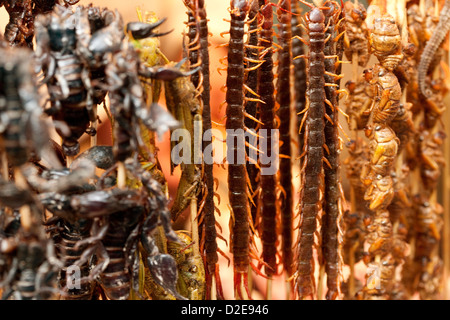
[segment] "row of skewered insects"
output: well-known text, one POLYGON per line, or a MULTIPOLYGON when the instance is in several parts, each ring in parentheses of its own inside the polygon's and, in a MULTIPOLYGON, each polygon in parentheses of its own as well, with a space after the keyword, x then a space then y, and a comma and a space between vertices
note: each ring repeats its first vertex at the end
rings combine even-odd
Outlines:
MULTIPOLYGON (((194 158, 209 151, 210 139, 195 137, 194 122, 203 124, 201 133, 213 128, 211 117, 208 24, 204 0, 183 0, 188 9, 186 58, 176 64, 169 61, 159 49, 160 26, 165 22, 148 13, 125 26, 119 12, 90 6, 71 7, 77 2, 6 0, 1 2, 11 15, 2 42, 0 65, 2 159, 0 197, 0 285, 3 299, 216 299, 224 299, 218 263, 220 228, 216 220, 214 164, 194 158), (181 126, 191 134, 191 162, 180 164, 182 172, 174 203, 169 209, 166 182, 156 155, 155 136, 181 126), (102 106, 112 124, 112 146, 97 146, 95 142, 99 121, 97 109, 102 106), (172 223, 189 207, 194 219, 191 237, 172 228, 172 223), (93 137, 91 147, 80 154, 80 138, 86 133, 93 137), (55 128, 62 141, 61 145, 50 139, 49 125, 55 128), (157 103, 164 85, 168 112, 157 103), (44 104, 38 87, 46 92, 44 104)), ((442 228, 442 209, 436 200, 437 186, 444 161, 442 150, 445 134, 439 129, 447 88, 442 43, 450 26, 450 1, 445 1, 439 17, 423 3, 408 2, 405 21, 399 21, 386 14, 376 18, 372 29, 366 27, 366 9, 360 3, 327 1, 319 7, 303 1, 231 0, 226 85, 226 129, 247 131, 258 138, 246 144, 248 154, 260 147, 258 129, 279 130, 279 144, 272 144, 272 136, 265 136, 265 152, 279 154, 279 169, 277 174, 260 174, 267 164, 251 158, 246 164, 227 162, 230 217, 230 249, 233 261, 235 298, 251 298, 248 277, 249 267, 269 280, 282 269, 291 285, 291 298, 320 298, 313 265, 319 263, 319 284, 326 274, 326 299, 408 299, 417 292, 423 300, 440 298, 443 264, 439 251, 442 228), (340 162, 339 111, 348 117, 352 136, 346 144, 350 156, 344 162, 352 195, 345 197, 341 182, 340 162), (362 76, 357 72, 341 89, 341 66, 345 56, 354 66, 366 68, 362 76), (297 209, 294 202, 292 166, 300 168, 300 201, 297 209), (353 266, 361 260, 368 266, 364 283, 355 278, 353 266), (346 92, 345 113, 340 110, 339 101, 346 92), (343 265, 350 266, 350 275, 344 280, 343 265), (256 251, 256 237, 262 241, 262 253, 256 251), (300 157, 295 159, 293 139, 298 146, 300 157), (275 29, 273 22, 274 5, 279 23, 275 29), (292 136, 289 129, 296 125, 299 135, 292 136), (368 69, 371 54, 378 62, 368 69), (344 198, 350 199, 351 207, 346 207, 344 198), (305 14, 299 3, 310 8, 305 14), (278 43, 272 42, 277 29, 278 43)), ((227 143, 227 156, 239 157, 239 143, 227 143)))

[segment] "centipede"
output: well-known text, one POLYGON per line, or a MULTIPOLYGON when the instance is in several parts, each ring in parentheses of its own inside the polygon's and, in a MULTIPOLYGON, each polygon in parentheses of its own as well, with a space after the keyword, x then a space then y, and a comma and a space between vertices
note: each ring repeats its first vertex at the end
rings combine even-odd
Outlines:
POLYGON ((279 166, 279 181, 282 194, 280 201, 282 245, 282 254, 283 264, 288 274, 292 272, 291 267, 293 258, 292 253, 293 237, 292 233, 293 219, 292 173, 291 172, 291 136, 290 132, 291 122, 291 112, 290 108, 292 96, 289 90, 283 90, 282 88, 291 87, 290 68, 292 57, 291 0, 279 0, 277 7, 277 17, 279 22, 278 33, 278 39, 280 47, 278 54, 277 79, 276 90, 276 98, 278 105, 277 115, 279 120, 279 142, 280 140, 279 152, 281 156, 279 166))
POLYGON ((342 241, 342 231, 340 227, 342 216, 342 199, 339 168, 340 164, 339 159, 340 148, 338 128, 338 101, 337 97, 338 91, 335 85, 341 77, 337 73, 340 62, 339 58, 342 57, 342 50, 339 55, 336 47, 339 40, 337 32, 341 9, 336 2, 328 2, 323 5, 330 8, 325 17, 325 23, 328 27, 324 34, 327 39, 324 49, 324 53, 328 58, 324 60, 325 72, 325 82, 330 85, 325 87, 326 101, 326 119, 324 132, 327 151, 325 156, 328 161, 324 168, 324 181, 325 185, 324 200, 324 215, 322 218, 323 257, 325 262, 325 271, 327 274, 327 299, 335 299, 340 293, 340 283, 342 263, 341 249, 342 241))
MULTIPOLYGON (((276 152, 272 146, 272 131, 275 127, 275 88, 273 82, 274 78, 273 67, 273 50, 272 46, 273 28, 273 10, 271 5, 267 0, 261 8, 262 21, 262 26, 260 34, 261 39, 259 44, 262 48, 263 62, 258 71, 258 94, 263 103, 259 103, 260 120, 262 121, 261 129, 266 131, 265 138, 266 147, 264 151, 268 154, 276 152)), ((265 274, 269 277, 277 273, 276 245, 277 241, 276 224, 275 220, 277 214, 276 191, 277 182, 276 175, 276 169, 272 172, 264 172, 269 169, 269 165, 261 163, 261 167, 260 182, 261 190, 258 207, 262 222, 261 225, 261 238, 263 246, 262 253, 263 260, 265 263, 265 274)))
MULTIPOLYGON (((241 286, 243 286, 248 296, 251 297, 248 287, 249 249, 250 233, 249 217, 250 211, 248 196, 248 190, 246 178, 247 174, 245 164, 237 164, 239 154, 236 141, 229 141, 236 138, 227 135, 228 188, 229 190, 229 201, 231 209, 231 236, 230 243, 233 256, 234 276, 234 286, 236 294, 239 298, 243 299, 243 294, 241 286)), ((244 146, 244 111, 243 107, 244 101, 243 80, 245 76, 244 57, 244 45, 245 21, 249 11, 249 3, 245 0, 232 0, 230 10, 231 19, 230 28, 230 36, 227 60, 228 61, 226 87, 226 101, 227 105, 226 112, 226 129, 236 132, 237 142, 244 146)))
MULTIPOLYGON (((259 123, 252 119, 258 119, 258 96, 256 95, 258 80, 258 67, 260 63, 258 60, 259 50, 258 44, 259 34, 258 30, 259 28, 259 0, 252 0, 248 16, 249 27, 248 29, 249 35, 246 47, 245 48, 246 63, 249 69, 246 80, 245 80, 247 89, 245 94, 247 99, 245 103, 245 111, 253 118, 247 117, 244 120, 244 125, 249 130, 253 130, 255 134, 253 141, 249 141, 252 145, 246 147, 247 156, 252 153, 251 146, 253 149, 257 149, 258 138, 256 135, 256 130, 259 123)), ((258 169, 255 163, 248 161, 246 167, 253 199, 255 198, 258 191, 258 183, 257 179, 258 173, 258 169)), ((251 204, 251 213, 254 224, 256 224, 257 216, 257 206, 254 200, 251 204)))
POLYGON ((429 95, 427 90, 425 81, 428 70, 438 48, 444 39, 450 29, 449 25, 450 13, 450 1, 445 1, 444 5, 442 9, 439 17, 439 21, 434 33, 430 39, 427 43, 422 53, 420 61, 418 67, 418 82, 420 91, 425 97, 429 95))
POLYGON ((325 60, 324 50, 325 44, 325 16, 321 9, 308 3, 311 9, 306 15, 306 20, 309 39, 308 73, 308 85, 307 94, 308 98, 307 109, 304 116, 306 120, 304 147, 303 151, 304 155, 302 171, 302 187, 300 197, 300 211, 301 209, 299 239, 297 247, 297 273, 296 286, 299 299, 314 296, 315 290, 313 272, 313 253, 314 237, 317 227, 318 215, 322 207, 321 200, 321 193, 323 193, 323 165, 324 151, 323 147, 325 142, 324 132, 325 122, 325 68, 324 64, 325 60))

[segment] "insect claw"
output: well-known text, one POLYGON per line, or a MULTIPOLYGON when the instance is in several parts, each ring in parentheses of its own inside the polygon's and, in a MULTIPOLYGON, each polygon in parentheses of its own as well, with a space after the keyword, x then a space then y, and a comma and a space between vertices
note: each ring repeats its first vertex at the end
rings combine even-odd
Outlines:
POLYGON ((292 38, 293 39, 297 39, 304 43, 305 45, 309 45, 307 41, 301 37, 297 35, 292 38))

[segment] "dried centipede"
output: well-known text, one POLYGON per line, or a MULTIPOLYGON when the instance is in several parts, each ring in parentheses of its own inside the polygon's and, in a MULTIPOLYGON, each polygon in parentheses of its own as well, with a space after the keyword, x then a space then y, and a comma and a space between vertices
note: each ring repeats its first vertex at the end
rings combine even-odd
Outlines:
POLYGON ((338 129, 338 95, 339 91, 336 86, 338 81, 341 77, 338 73, 338 68, 343 52, 337 52, 337 43, 339 40, 338 27, 341 10, 336 2, 331 1, 324 4, 324 7, 329 7, 329 10, 325 12, 325 23, 327 26, 325 33, 327 40, 325 44, 324 51, 326 58, 324 62, 325 72, 324 78, 325 82, 328 86, 325 87, 326 103, 326 118, 324 131, 325 141, 327 148, 326 157, 328 162, 324 167, 324 202, 323 206, 324 214, 322 218, 322 243, 323 257, 325 264, 325 271, 327 274, 327 299, 336 299, 340 294, 340 284, 342 276, 342 256, 341 252, 342 242, 342 232, 341 228, 342 212, 342 197, 340 181, 340 164, 339 160, 340 150, 340 145, 338 129))
POLYGON ((229 200, 231 208, 231 238, 230 242, 233 255, 234 273, 234 285, 235 291, 240 298, 244 298, 241 286, 243 284, 248 296, 250 297, 247 280, 249 260, 250 227, 249 222, 250 212, 247 183, 246 179, 247 175, 246 169, 243 159, 238 158, 240 154, 237 145, 244 146, 244 112, 243 107, 244 103, 243 80, 245 78, 244 57, 244 44, 245 22, 249 9, 249 3, 245 0, 232 0, 230 11, 231 19, 227 74, 226 87, 227 85, 226 100, 227 105, 226 114, 226 127, 228 131, 227 138, 228 182, 229 190, 229 200), (230 131, 234 131, 234 135, 230 135, 230 131))
MULTIPOLYGON (((265 4, 261 7, 260 11, 262 18, 259 46, 263 48, 261 53, 263 62, 258 70, 258 94, 262 102, 258 104, 260 119, 262 123, 260 132, 265 131, 264 138, 266 145, 264 152, 271 156, 278 151, 273 146, 273 130, 276 126, 275 121, 275 88, 273 82, 274 78, 273 67, 273 50, 272 46, 273 28, 273 10, 271 4, 265 0, 265 4)), ((277 184, 276 169, 271 172, 265 172, 273 164, 267 163, 260 163, 261 170, 260 177, 260 191, 258 209, 261 221, 261 237, 263 249, 262 255, 265 266, 265 273, 269 278, 277 273, 276 245, 277 241, 276 224, 275 220, 277 213, 276 188, 277 184)))
MULTIPOLYGON (((254 94, 257 92, 258 74, 258 67, 261 63, 258 59, 260 47, 258 47, 259 31, 259 8, 262 4, 263 1, 253 0, 251 3, 248 18, 249 27, 248 30, 249 36, 245 47, 246 63, 248 70, 245 81, 246 85, 246 94, 245 111, 253 118, 247 117, 244 120, 244 124, 247 129, 256 132, 259 123, 253 119, 258 119, 258 96, 254 94)), ((256 159, 249 159, 246 166, 248 177, 253 198, 257 197, 258 189, 258 183, 257 179, 259 171, 255 163, 250 160, 256 161, 256 159)), ((251 148, 257 149, 258 145, 258 138, 256 134, 253 140, 248 142, 251 146, 246 146, 247 155, 253 154, 251 148)), ((252 221, 256 224, 257 216, 257 208, 256 201, 254 201, 250 204, 251 208, 252 221)))
POLYGON ((293 235, 292 231, 293 227, 293 191, 291 165, 291 137, 290 133, 291 123, 291 112, 290 107, 292 98, 290 90, 286 90, 283 88, 290 88, 291 84, 290 73, 290 67, 292 63, 292 34, 291 21, 292 17, 290 0, 279 0, 277 7, 277 17, 279 22, 278 33, 278 40, 281 48, 278 52, 278 60, 276 90, 276 99, 278 106, 277 114, 279 122, 278 126, 280 143, 279 150, 280 157, 279 164, 279 183, 282 190, 282 195, 280 201, 281 225, 281 239, 283 266, 289 275, 292 271, 293 253, 292 255, 293 235))
MULTIPOLYGON (((294 2, 292 9, 293 10, 291 25, 293 38, 291 44, 292 48, 293 66, 294 70, 293 72, 294 94, 293 98, 297 115, 299 115, 297 119, 297 123, 300 123, 302 114, 306 106, 306 92, 307 84, 306 63, 304 59, 300 58, 295 58, 305 55, 305 47, 300 38, 303 36, 303 31, 300 25, 300 18, 301 10, 299 2, 294 2)), ((304 128, 299 128, 298 146, 298 150, 303 150, 304 134, 304 128)), ((288 274, 292 274, 292 265, 291 270, 288 274)), ((286 264, 284 264, 284 265, 286 269, 286 264)))
POLYGON ((425 80, 429 70, 430 65, 438 48, 444 39, 450 29, 450 1, 446 0, 440 14, 439 21, 438 25, 436 27, 436 31, 427 43, 421 56, 420 62, 418 66, 418 82, 420 91, 423 96, 426 97, 430 95, 427 91, 426 84, 425 80))
POLYGON ((343 9, 345 10, 345 26, 346 32, 344 36, 345 50, 345 55, 349 61, 353 61, 354 56, 356 53, 358 60, 358 65, 365 68, 370 58, 369 45, 367 40, 368 36, 368 29, 365 20, 367 16, 366 10, 361 2, 357 5, 350 1, 346 1, 343 9))
POLYGON ((324 77, 325 69, 324 64, 325 28, 325 16, 321 9, 308 4, 312 8, 306 15, 306 20, 309 39, 308 44, 310 49, 308 59, 308 87, 307 91, 308 101, 307 111, 305 113, 306 120, 304 150, 304 157, 302 171, 302 187, 300 197, 301 214, 299 240, 297 250, 297 276, 296 283, 299 299, 314 295, 313 260, 313 252, 314 236, 316 231, 318 215, 321 209, 321 192, 323 192, 323 163, 324 153, 323 146, 325 142, 324 132, 325 120, 325 82, 324 77))

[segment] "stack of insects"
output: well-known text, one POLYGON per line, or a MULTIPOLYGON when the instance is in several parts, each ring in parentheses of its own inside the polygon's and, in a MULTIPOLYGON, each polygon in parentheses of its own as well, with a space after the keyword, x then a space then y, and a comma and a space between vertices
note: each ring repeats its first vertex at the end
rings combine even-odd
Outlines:
MULTIPOLYGON (((160 253, 153 236, 159 225, 167 239, 184 247, 188 245, 181 241, 172 228, 167 200, 160 182, 138 162, 139 150, 148 148, 142 140, 141 133, 134 124, 141 122, 143 127, 159 134, 178 125, 177 121, 157 104, 146 105, 140 77, 170 81, 191 75, 182 72, 176 67, 160 65, 149 67, 141 63, 138 53, 125 37, 120 13, 91 6, 72 9, 56 6, 54 12, 36 17, 36 50, 33 60, 32 53, 6 48, 2 72, 3 108, 12 115, 2 126, 3 152, 2 243, 2 287, 5 299, 13 296, 19 299, 61 298, 66 299, 128 299, 131 292, 143 297, 143 283, 139 278, 140 263, 146 266, 156 284, 178 299, 187 299, 177 291, 178 264, 183 264, 168 253, 160 253), (80 154, 79 139, 85 132, 96 134, 91 124, 97 121, 96 106, 103 101, 108 91, 111 103, 109 107, 113 123, 113 146, 94 146, 80 154), (50 95, 50 107, 43 110, 50 116, 63 141, 62 146, 51 140, 44 122, 39 118, 42 111, 36 89, 34 68, 43 74, 40 84, 46 86, 50 95), (41 162, 42 152, 47 152, 47 166, 41 162), (19 61, 36 61, 37 68, 19 61), (34 258, 23 263, 30 249, 34 258), (105 170, 99 178, 96 174, 96 169, 105 170), (46 237, 44 226, 52 237, 46 237), (44 207, 49 213, 44 215, 44 207)), ((125 28, 134 39, 152 38, 163 35, 153 32, 164 20, 153 23, 130 23, 125 28)))

